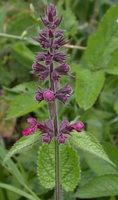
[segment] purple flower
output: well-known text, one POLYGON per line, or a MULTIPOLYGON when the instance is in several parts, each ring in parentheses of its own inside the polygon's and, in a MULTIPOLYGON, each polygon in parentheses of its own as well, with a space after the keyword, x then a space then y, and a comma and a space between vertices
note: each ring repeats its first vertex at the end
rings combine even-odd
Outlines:
POLYGON ((49 73, 49 67, 43 66, 45 65, 40 64, 37 62, 35 62, 32 67, 33 71, 33 73, 40 76, 40 80, 43 81, 48 77, 49 73))
POLYGON ((58 53, 55 53, 53 59, 53 60, 62 64, 66 59, 66 53, 62 52, 58 53))
POLYGON ((73 124, 72 123, 69 127, 70 132, 72 130, 77 130, 75 131, 80 132, 85 128, 85 124, 84 126, 83 122, 79 121, 80 122, 77 122, 73 124))
POLYGON ((66 138, 62 135, 61 134, 58 138, 58 143, 60 144, 64 144, 66 142, 66 138))
POLYGON ((60 74, 67 74, 69 72, 70 68, 70 66, 64 63, 60 65, 56 68, 55 67, 55 71, 59 73, 60 74))
POLYGON ((57 73, 55 69, 51 74, 51 78, 55 81, 58 82, 59 81, 61 77, 58 72, 57 73))
POLYGON ((53 59, 53 55, 49 52, 45 53, 38 53, 36 57, 36 62, 44 61, 45 64, 48 65, 51 63, 52 63, 53 59))
POLYGON ((49 68, 47 68, 44 72, 40 73, 40 80, 43 81, 49 76, 49 68))
POLYGON ((46 17, 43 18, 42 16, 41 19, 44 25, 49 29, 53 29, 57 28, 60 24, 62 19, 62 16, 59 20, 56 13, 56 11, 55 6, 53 4, 49 4, 49 6, 47 8, 46 13, 46 17))
POLYGON ((49 143, 50 143, 51 139, 54 137, 54 126, 51 120, 46 120, 42 127, 40 129, 43 136, 42 140, 44 141, 42 142, 49 143))
POLYGON ((43 52, 38 52, 36 57, 36 61, 39 62, 40 61, 44 61, 45 57, 45 53, 43 52))
POLYGON ((48 49, 50 46, 49 40, 47 36, 46 36, 44 31, 42 31, 39 36, 39 37, 33 39, 38 42, 39 42, 42 48, 44 49, 48 49))
POLYGON ((63 37, 61 37, 57 39, 54 41, 54 43, 52 47, 56 50, 60 49, 59 48, 67 43, 63 37))
POLYGON ((58 141, 60 143, 65 143, 65 142, 67 138, 69 134, 70 136, 70 132, 73 130, 77 130, 75 131, 80 132, 85 128, 85 125, 80 121, 73 124, 68 124, 70 123, 66 120, 65 120, 61 122, 59 130, 58 141))
POLYGON ((47 68, 48 67, 43 66, 45 65, 40 64, 37 62, 35 62, 32 66, 33 72, 36 73, 44 72, 47 68))
POLYGON ((56 91, 55 97, 64 103, 66 103, 68 99, 68 98, 72 92, 72 88, 68 85, 56 91))
POLYGON ((51 140, 51 139, 50 135, 46 134, 44 135, 43 135, 42 139, 44 143, 48 143, 49 144, 51 140))
POLYGON ((50 3, 48 7, 47 8, 46 13, 47 17, 50 22, 53 22, 57 20, 56 9, 54 5, 50 3))
POLYGON ((39 87, 37 92, 35 96, 36 101, 41 102, 44 98, 43 97, 44 89, 43 89, 39 87))
POLYGON ((39 128, 41 124, 40 123, 35 120, 37 119, 31 118, 30 118, 27 120, 30 125, 31 126, 23 130, 22 134, 25 136, 27 136, 32 133, 35 133, 37 129, 38 128, 39 128))
POLYGON ((54 93, 50 90, 48 90, 44 92, 43 95, 44 100, 48 102, 50 101, 54 101, 54 93))
POLYGON ((55 33, 55 38, 62 37, 64 32, 63 30, 57 30, 55 33))
POLYGON ((45 60, 44 60, 46 65, 48 65, 52 63, 53 59, 53 55, 52 54, 48 52, 49 53, 45 54, 45 60))
POLYGON ((53 80, 57 82, 60 80, 61 76, 59 75, 67 75, 70 69, 70 66, 64 63, 60 65, 56 68, 54 70, 51 75, 53 80))

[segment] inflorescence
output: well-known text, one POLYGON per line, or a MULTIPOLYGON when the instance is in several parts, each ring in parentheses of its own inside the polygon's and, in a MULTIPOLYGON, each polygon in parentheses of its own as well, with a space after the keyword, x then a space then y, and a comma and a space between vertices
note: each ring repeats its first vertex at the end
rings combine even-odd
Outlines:
MULTIPOLYGON (((64 30, 57 30, 62 20, 62 17, 60 18, 57 17, 55 6, 53 4, 49 4, 46 11, 46 17, 41 19, 46 29, 41 31, 41 32, 37 38, 33 38, 38 42, 39 42, 42 49, 46 50, 48 52, 39 52, 37 53, 35 61, 32 67, 33 72, 34 74, 39 76, 41 81, 45 81, 48 78, 52 80, 55 85, 57 85, 61 78, 61 75, 66 75, 67 77, 70 70, 70 66, 69 65, 65 63, 66 59, 66 54, 63 52, 57 52, 57 50, 61 47, 66 44, 66 42, 63 37, 64 30), (59 63, 57 67, 53 68, 54 67, 51 67, 54 62, 59 63)), ((72 94, 72 89, 68 84, 64 87, 59 89, 52 89, 52 86, 48 89, 44 89, 39 87, 36 93, 35 98, 37 102, 41 102, 44 99, 47 103, 56 101, 56 99, 60 100, 64 104, 68 101, 68 97, 72 94)), ((31 125, 23 131, 23 136, 27 136, 32 133, 35 133, 38 128, 41 131, 42 135, 42 140, 46 143, 50 143, 51 139, 55 137, 54 128, 54 123, 51 119, 47 120, 43 123, 38 122, 37 120, 33 118, 29 118, 27 122, 31 125)), ((70 134, 72 130, 75 130, 80 133, 85 126, 81 121, 71 124, 66 120, 65 120, 61 122, 58 135, 56 137, 59 143, 65 143, 65 142, 67 138, 70 134)))

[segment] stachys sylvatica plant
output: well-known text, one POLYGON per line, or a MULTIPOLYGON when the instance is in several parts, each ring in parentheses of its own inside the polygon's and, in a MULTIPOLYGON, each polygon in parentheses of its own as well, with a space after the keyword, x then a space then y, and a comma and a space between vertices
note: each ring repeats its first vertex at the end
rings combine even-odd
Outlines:
POLYGON ((61 75, 68 76, 70 67, 66 62, 66 52, 60 52, 59 50, 62 46, 66 44, 66 42, 63 37, 64 31, 59 29, 59 26, 63 18, 58 18, 54 4, 50 4, 47 8, 45 17, 40 17, 45 27, 45 29, 41 31, 39 36, 35 40, 40 43, 40 46, 46 51, 37 53, 35 61, 32 67, 33 73, 39 76, 41 81, 45 81, 45 79, 49 79, 49 88, 44 89, 44 88, 39 87, 36 93, 35 98, 37 102, 46 101, 48 105, 49 114, 49 118, 43 123, 41 123, 34 118, 30 118, 26 121, 31 125, 23 131, 23 135, 28 137, 29 134, 35 133, 38 128, 42 135, 42 142, 50 144, 51 141, 54 137, 55 143, 55 199, 57 200, 61 199, 61 195, 60 168, 59 166, 60 162, 60 157, 61 157, 59 148, 61 143, 64 145, 68 137, 71 136, 71 131, 75 130, 80 133, 84 128, 84 124, 80 121, 74 123, 70 123, 66 120, 62 121, 59 126, 57 103, 58 100, 65 104, 68 100, 69 97, 72 93, 72 89, 70 85, 66 85, 62 88, 59 88, 58 84, 61 80, 61 75), (55 68, 55 62, 59 64, 55 68))
MULTIPOLYGON (((83 130, 85 126, 84 126, 83 122, 79 121, 72 123, 65 119, 65 120, 59 123, 58 115, 57 102, 60 101, 64 104, 66 104, 70 95, 72 94, 72 89, 70 85, 66 85, 60 89, 59 85, 62 75, 69 76, 70 66, 66 62, 66 53, 58 50, 67 43, 63 37, 64 31, 59 28, 62 18, 58 18, 54 4, 49 4, 46 10, 46 17, 40 17, 45 27, 45 29, 41 31, 38 37, 33 39, 40 43, 40 45, 44 52, 37 52, 36 58, 32 67, 32 70, 35 75, 39 76, 40 81, 45 81, 47 78, 49 81, 49 87, 45 89, 40 87, 40 84, 36 93, 35 98, 38 104, 42 101, 46 101, 48 107, 49 115, 49 119, 46 119, 44 123, 41 123, 34 118, 28 118, 29 127, 23 130, 23 137, 26 138, 30 137, 31 135, 35 135, 37 130, 40 130, 40 134, 42 138, 42 146, 46 145, 50 152, 50 146, 53 141, 54 145, 54 174, 55 196, 56 200, 62 199, 62 194, 63 184, 61 178, 60 167, 60 161, 62 156, 64 156, 64 152, 60 151, 61 147, 62 146, 66 145, 68 137, 75 137, 71 134, 73 130, 79 133, 83 130)), ((78 180, 77 176, 76 179, 74 187, 76 186, 78 180)), ((72 158, 76 155, 72 151, 72 158)), ((76 164, 78 165, 78 160, 75 159, 76 164)), ((73 168, 71 171, 66 172, 68 173, 72 173, 73 168)), ((31 141, 27 144, 30 146, 31 141)), ((65 156, 69 156, 68 152, 65 156)), ((68 176, 66 181, 68 181, 68 176)), ((66 163, 66 159, 64 162, 66 163)), ((61 166, 63 168, 65 166, 61 166)), ((50 185, 53 183, 49 183, 50 185)), ((47 154, 48 150, 47 148, 47 154)), ((47 165, 47 163, 44 164, 47 165)), ((45 185, 47 184, 42 184, 45 185)))
MULTIPOLYGON (((60 48, 66 44, 66 42, 63 37, 64 31, 59 29, 62 18, 58 18, 54 4, 49 4, 46 10, 46 17, 40 17, 46 29, 40 32, 39 37, 33 39, 39 43, 43 51, 37 53, 36 58, 32 67, 32 71, 34 75, 38 76, 40 83, 34 83, 37 88, 35 92, 31 87, 32 81, 19 86, 26 89, 26 84, 29 84, 29 95, 24 95, 24 93, 17 95, 14 99, 14 104, 10 104, 11 110, 11 117, 13 118, 12 112, 17 113, 17 107, 20 111, 20 115, 16 116, 22 116, 24 107, 30 102, 26 102, 29 98, 34 102, 30 106, 32 112, 34 103, 38 107, 42 105, 46 107, 46 118, 44 123, 40 112, 40 122, 34 118, 28 118, 29 127, 23 130, 23 135, 13 146, 7 154, 0 145, 0 160, 4 159, 3 164, 7 164, 7 169, 14 176, 22 190, 8 184, 0 182, 0 188, 7 189, 17 193, 29 200, 35 200, 48 199, 54 195, 55 200, 61 200, 64 195, 64 200, 72 199, 71 194, 78 198, 93 198, 105 196, 114 196, 118 194, 117 181, 118 183, 117 163, 117 159, 112 159, 112 155, 117 155, 117 149, 106 145, 107 136, 103 144, 106 151, 106 153, 94 135, 101 131, 99 139, 102 138, 102 134, 106 131, 106 126, 101 122, 106 120, 108 124, 111 124, 111 114, 109 114, 101 110, 105 105, 103 100, 108 91, 103 89, 102 98, 91 111, 84 113, 84 119, 89 127, 85 133, 84 129, 85 127, 83 122, 75 120, 71 123, 66 119, 61 122, 58 114, 62 115, 59 108, 67 103, 70 95, 73 93, 70 85, 65 84, 64 88, 59 86, 64 83, 63 78, 66 80, 71 76, 69 73, 70 67, 66 62, 66 52, 61 52, 60 48), (80 181, 80 172, 79 155, 81 156, 82 151, 82 161, 85 156, 86 162, 90 168, 89 170, 85 163, 80 181), (19 165, 19 159, 20 155, 17 153, 21 153, 25 150, 25 163, 23 166, 19 165), (31 159, 35 164, 33 170, 31 171, 30 170, 31 159), (40 190, 40 184, 46 188, 46 192, 42 192, 42 186, 40 190), (19 103, 21 99, 25 100, 26 104, 21 103, 19 107, 18 103, 19 103), (9 160, 13 155, 17 155, 14 158, 16 162, 9 160), (69 197, 65 198, 66 192, 70 192, 72 191, 75 193, 68 193, 69 197), (101 113, 103 113, 103 117, 99 122, 98 118, 101 117, 101 113), (24 170, 27 170, 27 175, 25 176, 24 170), (29 174, 31 174, 31 179, 29 178, 29 174), (44 83, 44 87, 42 86, 42 82, 44 83), (100 104, 100 110, 99 108, 98 104, 100 104), (109 159, 108 155, 110 156, 111 160, 109 159), (110 119, 109 123, 108 122, 108 118, 110 119), (57 103, 59 104, 57 109, 57 103)), ((118 5, 110 9, 100 23, 98 31, 89 39, 85 55, 85 60, 86 66, 81 65, 78 69, 76 81, 76 95, 80 107, 86 110, 90 108, 95 102, 100 91, 103 86, 105 78, 105 64, 113 64, 117 54, 110 55, 114 53, 105 46, 113 47, 115 46, 118 27, 118 5), (93 70, 95 66, 97 70, 93 70), (100 67, 99 63, 101 63, 101 69, 100 67)), ((113 86, 118 84, 113 81, 113 86)), ((114 47, 110 49, 114 52, 114 47)), ((17 91, 17 87, 12 91, 17 91)), ((24 113, 24 116, 26 113, 26 106, 24 113)), ((64 120, 64 115, 60 117, 64 120)), ((112 77, 110 75, 110 81, 112 77)), ((108 132, 110 130, 108 126, 108 132)))

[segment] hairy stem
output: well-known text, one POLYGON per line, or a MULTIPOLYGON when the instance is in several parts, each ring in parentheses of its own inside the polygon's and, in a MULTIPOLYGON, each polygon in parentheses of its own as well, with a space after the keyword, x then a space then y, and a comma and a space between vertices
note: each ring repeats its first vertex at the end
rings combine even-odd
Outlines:
MULTIPOLYGON (((48 106, 51 120, 53 120, 54 125, 55 141, 55 200, 61 200, 62 198, 61 199, 60 183, 60 160, 59 145, 57 140, 56 139, 57 136, 59 131, 58 128, 58 115, 57 111, 56 100, 53 102, 48 104, 50 105, 48 106)), ((53 72, 53 63, 51 63, 50 66, 50 88, 55 94, 56 90, 56 87, 54 82, 51 77, 51 73, 53 72)), ((51 43, 50 52, 51 53, 53 54, 53 50, 52 46, 53 42, 53 39, 50 39, 50 45, 51 43)))
MULTIPOLYGON (((58 142, 55 138, 55 200, 59 200, 61 199, 60 184, 60 164, 59 166, 60 162, 60 159, 59 146, 58 142)), ((54 123, 55 133, 55 137, 57 136, 58 132, 58 117, 56 109, 56 101, 55 103, 55 114, 54 123)))

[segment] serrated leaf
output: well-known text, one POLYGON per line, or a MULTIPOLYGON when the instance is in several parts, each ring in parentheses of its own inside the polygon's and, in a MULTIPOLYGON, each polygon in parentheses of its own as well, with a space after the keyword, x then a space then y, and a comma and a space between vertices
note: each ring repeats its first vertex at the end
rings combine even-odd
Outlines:
POLYGON ((96 101, 99 94, 103 86, 105 78, 104 75, 103 71, 100 71, 92 72, 88 69, 84 69, 80 68, 78 70, 76 84, 76 98, 78 102, 80 107, 84 108, 86 110, 92 107, 95 102, 96 101))
POLYGON ((114 53, 111 58, 110 60, 106 66, 106 72, 113 75, 118 75, 118 51, 114 52, 114 53))
POLYGON ((80 170, 78 157, 75 150, 70 146, 67 144, 63 145, 62 145, 60 149, 60 156, 61 162, 60 161, 61 174, 61 179, 62 185, 64 189, 64 190, 69 191, 73 191, 79 181, 80 177, 80 170))
POLYGON ((46 188, 53 188, 55 184, 55 175, 54 158, 54 142, 51 142, 50 145, 44 144, 41 146, 39 153, 38 161, 37 165, 38 165, 37 171, 40 181, 41 184, 46 188))
POLYGON ((90 68, 94 68, 92 69, 104 67, 108 58, 111 53, 115 51, 118 47, 117 48, 118 38, 118 5, 116 5, 107 11, 107 12, 104 16, 99 24, 99 26, 96 35, 91 35, 91 37, 89 39, 86 52, 86 58, 90 68))
POLYGON ((24 150, 25 148, 25 150, 32 146, 38 142, 40 141, 40 137, 39 133, 34 133, 36 134, 32 134, 26 137, 25 136, 20 138, 12 147, 9 151, 7 155, 6 156, 3 161, 3 165, 5 164, 7 160, 11 158, 11 157, 17 153, 18 153, 24 150))
POLYGON ((114 166, 116 165, 113 163, 112 162, 109 158, 107 154, 105 152, 102 146, 92 134, 88 132, 81 132, 81 134, 76 133, 78 132, 73 132, 72 135, 72 137, 70 137, 70 142, 72 142, 74 146, 90 153, 97 157, 98 157, 106 161, 114 166))
POLYGON ((27 95, 21 95, 23 94, 19 95, 18 95, 11 101, 9 110, 8 111, 7 119, 11 119, 22 116, 39 108, 43 106, 44 104, 44 102, 41 102, 40 104, 36 102, 35 98, 31 96, 27 95))
MULTIPOLYGON (((79 180, 80 176, 80 171, 78 158, 76 154, 75 150, 71 149, 73 148, 67 144, 63 145, 60 145, 60 175, 62 186, 66 191, 73 191, 73 190, 76 186, 79 180)), ((55 158, 54 151, 55 145, 54 141, 48 145, 44 144, 41 148, 39 153, 38 164, 38 173, 40 181, 43 186, 47 188, 53 188, 55 184, 55 169, 54 164, 55 166, 54 159, 55 158)))
POLYGON ((76 193, 76 197, 83 198, 92 198, 99 197, 110 196, 114 195, 112 196, 118 195, 118 175, 113 175, 109 174, 109 175, 100 176, 93 179, 88 182, 88 183, 81 187, 79 189, 76 193))

